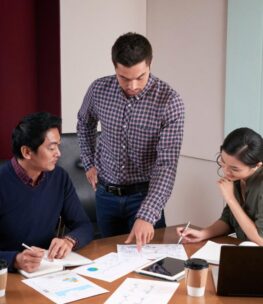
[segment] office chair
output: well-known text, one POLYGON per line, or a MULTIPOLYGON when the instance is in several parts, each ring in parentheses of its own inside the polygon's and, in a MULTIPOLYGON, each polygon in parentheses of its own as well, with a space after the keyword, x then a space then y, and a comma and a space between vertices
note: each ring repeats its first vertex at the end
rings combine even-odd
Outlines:
POLYGON ((76 133, 62 133, 61 136, 61 146, 60 144, 61 157, 59 158, 58 165, 65 169, 69 175, 73 183, 76 190, 78 196, 83 206, 93 225, 94 231, 94 238, 99 238, 100 236, 99 230, 97 224, 95 202, 95 195, 94 191, 88 182, 86 177, 85 172, 80 159, 80 150, 76 133))

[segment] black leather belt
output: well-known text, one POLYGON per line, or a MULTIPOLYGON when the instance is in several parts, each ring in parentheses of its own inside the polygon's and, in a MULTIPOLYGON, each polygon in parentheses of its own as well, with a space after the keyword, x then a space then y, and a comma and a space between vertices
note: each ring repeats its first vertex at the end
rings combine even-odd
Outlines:
POLYGON ((99 179, 99 183, 104 186, 105 190, 109 193, 111 193, 118 196, 122 196, 134 194, 139 192, 143 192, 148 191, 149 183, 149 182, 138 183, 134 184, 126 185, 119 185, 109 184, 105 183, 99 179))

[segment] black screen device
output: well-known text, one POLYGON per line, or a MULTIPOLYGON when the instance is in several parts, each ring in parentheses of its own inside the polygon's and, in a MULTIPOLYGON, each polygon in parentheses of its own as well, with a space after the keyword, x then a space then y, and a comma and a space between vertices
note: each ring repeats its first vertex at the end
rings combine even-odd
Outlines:
POLYGON ((144 274, 164 279, 172 281, 181 280, 184 276, 184 260, 182 260, 172 257, 162 257, 162 258, 152 261, 140 268, 136 270, 137 273, 144 274))

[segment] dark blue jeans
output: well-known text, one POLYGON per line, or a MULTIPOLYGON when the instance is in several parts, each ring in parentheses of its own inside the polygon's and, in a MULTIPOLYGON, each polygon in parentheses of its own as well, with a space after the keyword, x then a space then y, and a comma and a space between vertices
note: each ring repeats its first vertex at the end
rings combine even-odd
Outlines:
MULTIPOLYGON (((123 234, 126 234, 130 232, 133 226, 135 219, 136 214, 140 207, 142 202, 146 196, 147 192, 143 193, 139 192, 135 194, 123 196, 117 196, 111 193, 106 192, 105 187, 97 183, 96 200, 96 205, 97 219, 98 225, 100 229, 102 237, 106 237, 123 234)), ((160 220, 155 224, 154 228, 162 228, 166 227, 164 213, 162 210, 162 215, 160 220)))

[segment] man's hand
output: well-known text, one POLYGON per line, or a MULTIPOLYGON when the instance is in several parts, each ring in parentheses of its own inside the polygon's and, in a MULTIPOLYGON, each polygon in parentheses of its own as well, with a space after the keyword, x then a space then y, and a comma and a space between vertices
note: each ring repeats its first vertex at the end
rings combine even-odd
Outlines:
POLYGON ((48 250, 48 259, 49 259, 53 260, 54 258, 61 259, 68 255, 71 251, 73 247, 73 243, 66 239, 54 238, 51 242, 50 246, 48 250))
POLYGON ((44 256, 45 250, 37 247, 32 247, 32 250, 27 249, 20 253, 18 253, 15 259, 14 267, 17 269, 21 269, 26 271, 29 272, 33 272, 37 270, 39 268, 41 261, 44 256))
POLYGON ((86 173, 86 176, 88 181, 91 185, 94 191, 96 191, 96 185, 98 181, 97 176, 97 169, 94 167, 90 168, 86 173))
POLYGON ((128 237, 125 242, 126 243, 131 243, 135 237, 136 241, 137 247, 138 252, 139 251, 141 250, 142 246, 149 242, 153 239, 154 235, 154 230, 153 225, 148 222, 141 219, 137 219, 134 224, 132 229, 128 237))

